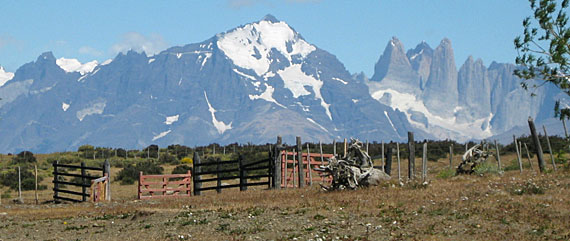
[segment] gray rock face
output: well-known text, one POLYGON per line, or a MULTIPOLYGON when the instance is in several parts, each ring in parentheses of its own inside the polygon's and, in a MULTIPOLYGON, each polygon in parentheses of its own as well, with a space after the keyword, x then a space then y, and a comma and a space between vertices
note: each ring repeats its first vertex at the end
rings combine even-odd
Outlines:
POLYGON ((443 39, 438 47, 434 50, 432 62, 430 70, 430 74, 423 93, 424 102, 428 108, 437 114, 448 117, 454 115, 453 108, 449 108, 457 105, 458 101, 457 82, 457 73, 451 41, 447 39, 443 39))
POLYGON ((487 70, 481 59, 474 61, 472 56, 470 56, 461 67, 458 74, 458 105, 464 108, 460 111, 468 114, 459 120, 462 122, 466 122, 474 119, 478 119, 489 116, 491 112, 490 97, 491 93, 487 70))
POLYGON ((413 70, 417 72, 419 76, 420 80, 420 89, 423 90, 428 79, 430 74, 430 70, 433 54, 433 50, 426 42, 422 42, 413 49, 408 50, 406 54, 412 66, 413 70))
POLYGON ((419 77, 413 69, 408 58, 405 53, 403 46, 399 39, 393 37, 386 46, 384 52, 375 66, 375 73, 371 79, 373 81, 378 81, 382 84, 392 87, 399 91, 412 92, 416 92, 418 86, 420 86, 419 77))

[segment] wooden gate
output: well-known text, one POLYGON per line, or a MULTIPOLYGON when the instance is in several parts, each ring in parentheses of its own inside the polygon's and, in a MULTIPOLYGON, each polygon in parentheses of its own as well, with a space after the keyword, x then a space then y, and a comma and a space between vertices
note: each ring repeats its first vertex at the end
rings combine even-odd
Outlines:
POLYGON ((138 199, 150 199, 154 198, 175 197, 187 197, 191 196, 192 176, 191 172, 189 171, 185 174, 178 174, 156 175, 143 175, 142 170, 139 174, 138 191, 138 199), (154 181, 150 181, 147 179, 155 179, 154 181))
MULTIPOLYGON (((321 176, 321 172, 314 171, 313 169, 322 165, 327 165, 328 163, 327 158, 331 158, 335 155, 331 154, 307 153, 302 153, 302 158, 303 172, 302 177, 306 185, 311 185, 315 181, 319 181, 323 183, 330 183, 333 179, 329 176, 321 176)), ((280 155, 281 159, 281 187, 285 188, 292 187, 299 187, 298 179, 299 171, 299 163, 297 159, 297 152, 291 151, 293 152, 282 151, 280 155)))

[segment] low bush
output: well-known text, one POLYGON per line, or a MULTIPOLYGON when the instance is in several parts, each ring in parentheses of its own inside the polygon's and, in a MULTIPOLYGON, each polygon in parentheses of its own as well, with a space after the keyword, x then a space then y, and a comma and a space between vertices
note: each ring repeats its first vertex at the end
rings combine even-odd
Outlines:
POLYGON ((444 179, 450 178, 456 175, 456 170, 451 168, 447 168, 439 172, 436 176, 437 178, 444 179))
POLYGON ((149 160, 139 162, 135 165, 131 164, 126 165, 117 175, 115 178, 116 181, 120 181, 120 185, 129 185, 134 183, 138 178, 141 171, 145 174, 162 174, 164 170, 161 166, 154 162, 149 160))
POLYGON ((493 163, 486 161, 477 165, 474 169, 474 173, 481 175, 484 174, 499 174, 499 171, 498 166, 493 163))

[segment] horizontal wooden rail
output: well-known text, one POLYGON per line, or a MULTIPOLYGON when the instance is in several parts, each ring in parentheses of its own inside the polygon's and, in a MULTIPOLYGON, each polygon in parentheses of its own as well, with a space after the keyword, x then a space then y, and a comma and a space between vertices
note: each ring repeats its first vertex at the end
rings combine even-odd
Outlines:
POLYGON ((101 178, 97 176, 89 176, 80 174, 66 173, 55 172, 52 174, 60 176, 79 177, 80 178, 94 179, 101 178))
POLYGON ((269 160, 265 159, 267 160, 262 160, 250 163, 248 163, 241 166, 245 168, 260 164, 265 163, 269 163, 269 160))
POLYGON ((58 189, 54 188, 53 190, 58 192, 70 194, 76 195, 89 197, 90 195, 85 193, 73 191, 68 190, 58 189))
POLYGON ((190 197, 192 189, 191 186, 192 174, 190 170, 185 174, 176 174, 154 175, 143 175, 143 171, 139 173, 138 190, 138 199, 166 198, 183 197, 190 197), (147 179, 163 179, 160 181, 147 181, 147 179), (171 178, 182 178, 182 180, 176 180, 170 181, 171 178), (170 187, 167 185, 174 185, 177 187, 170 187), (159 187, 151 187, 153 185, 159 187), (147 193, 150 195, 142 195, 147 193))
POLYGON ((82 200, 80 200, 64 197, 58 196, 54 198, 57 199, 66 201, 77 202, 82 202, 82 200))
POLYGON ((57 167, 69 168, 78 169, 82 169, 98 171, 103 171, 103 168, 91 167, 84 166, 84 167, 73 165, 61 164, 57 164, 56 163, 57 167))
POLYGON ((56 184, 60 184, 76 186, 81 187, 89 187, 92 185, 85 183, 86 184, 78 183, 64 181, 61 181, 53 180, 52 183, 56 184))
POLYGON ((240 169, 238 168, 235 168, 231 169, 219 170, 208 171, 194 172, 194 175, 199 175, 197 176, 205 175, 209 175, 213 174, 224 173, 239 172, 240 169))
POLYGON ((232 160, 230 161, 222 161, 218 163, 219 162, 215 162, 197 163, 193 164, 193 165, 198 167, 209 166, 215 166, 219 164, 219 165, 234 164, 238 164, 238 161, 236 160, 232 160))
POLYGON ((250 171, 261 170, 265 170, 269 168, 269 166, 263 166, 259 167, 245 168, 243 169, 246 171, 250 171))

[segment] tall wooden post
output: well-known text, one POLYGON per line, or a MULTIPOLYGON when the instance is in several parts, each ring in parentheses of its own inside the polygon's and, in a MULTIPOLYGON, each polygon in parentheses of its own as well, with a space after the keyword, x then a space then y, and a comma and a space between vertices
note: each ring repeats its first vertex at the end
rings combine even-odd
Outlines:
POLYGON ((281 161, 281 157, 282 137, 278 135, 276 144, 274 148, 274 152, 273 175, 273 179, 272 177, 273 184, 273 188, 276 189, 280 189, 281 187, 281 165, 282 167, 281 161))
POLYGON ((408 132, 408 149, 409 153, 408 172, 408 176, 409 180, 413 180, 414 178, 415 158, 415 145, 414 141, 413 132, 408 132))
POLYGON ((533 141, 534 144, 536 148, 537 155, 539 168, 541 173, 545 171, 545 163, 544 161, 542 149, 538 135, 536 131, 535 125, 533 119, 529 116, 528 121, 528 122, 533 141))
POLYGON ((18 167, 18 201, 21 203, 23 203, 22 197, 21 184, 21 170, 19 165, 18 167))
POLYGON ((333 154, 336 158, 337 153, 336 142, 336 140, 333 140, 333 154))
POLYGON ((453 167, 452 168, 453 152, 453 145, 452 143, 449 147, 449 168, 452 169, 453 167))
POLYGON ((385 156, 384 147, 384 143, 382 140, 381 145, 381 165, 382 171, 386 172, 385 171, 385 158, 384 160, 385 156))
POLYGON ((247 182, 246 175, 247 175, 243 166, 243 158, 240 154, 238 158, 239 169, 239 173, 240 181, 239 180, 240 191, 246 191, 247 189, 247 185, 246 187, 247 182))
POLYGON ((297 136, 296 138, 297 150, 298 171, 299 188, 303 188, 305 185, 305 175, 303 162, 302 153, 302 148, 301 137, 297 136))
POLYGON ((307 170, 309 178, 309 186, 312 186, 313 181, 312 174, 312 170, 311 161, 310 152, 309 143, 307 143, 307 170))
POLYGON ((86 181, 86 174, 85 163, 83 162, 81 162, 81 177, 82 175, 81 181, 83 186, 82 187, 82 200, 83 202, 87 201, 87 189, 85 185, 87 184, 86 181))
POLYGON ((202 186, 201 180, 201 176, 199 174, 201 171, 201 165, 200 167, 201 161, 199 155, 196 149, 195 148, 193 155, 193 169, 192 167, 193 191, 194 195, 197 196, 201 194, 201 190, 200 190, 202 186))
POLYGON ((347 155, 347 140, 348 139, 344 138, 343 147, 343 154, 345 158, 347 155))
POLYGON ((369 143, 367 139, 366 142, 366 151, 369 155, 369 143))
POLYGON ((398 169, 398 181, 401 182, 401 170, 400 157, 399 142, 396 142, 397 151, 397 155, 398 169))
POLYGON ((520 155, 521 150, 519 150, 519 146, 515 135, 513 135, 513 143, 515 146, 515 147, 517 154, 517 158, 519 166, 520 173, 522 173, 523 167, 522 168, 521 153, 520 155))
POLYGON ((496 151, 496 155, 498 164, 498 167, 499 171, 502 171, 501 162, 499 149, 496 139, 494 142, 496 151))
POLYGON ((567 140, 568 138, 568 129, 566 129, 566 118, 562 118, 562 125, 564 128, 564 135, 566 138, 567 140))
POLYGON ((221 188, 221 178, 220 174, 221 168, 221 160, 220 158, 216 158, 216 180, 217 178, 216 187, 216 191, 217 193, 221 193, 222 189, 221 188))
POLYGON ((111 183, 110 166, 110 162, 107 160, 105 160, 104 165, 103 175, 105 176, 106 173, 107 177, 107 181, 105 187, 105 200, 107 201, 111 201, 111 183))
POLYGON ((422 183, 425 183, 427 178, 427 143, 426 141, 423 145, 422 168, 422 183))
POLYGON ((37 205, 39 203, 38 198, 38 176, 37 165, 34 165, 35 173, 35 204, 37 205))
POLYGON ((548 149, 549 149, 549 153, 550 155, 553 168, 554 172, 555 171, 557 170, 551 146, 549 139, 549 137, 547 133, 547 131, 544 125, 543 124, 543 128, 547 143, 548 149))
POLYGON ((53 198, 55 202, 57 202, 58 196, 58 190, 59 185, 58 184, 59 180, 58 175, 58 162, 57 160, 53 162, 53 166, 54 172, 53 170, 54 180, 54 193, 53 198))
POLYGON ((392 157, 392 149, 389 145, 387 149, 386 148, 385 160, 386 160, 384 169, 385 173, 391 176, 392 157))
MULTIPOLYGON (((320 157, 321 161, 320 164, 321 166, 324 165, 324 161, 323 152, 322 145, 321 141, 319 141, 320 157)), ((325 181, 324 180, 324 176, 321 177, 321 182, 325 181)))

